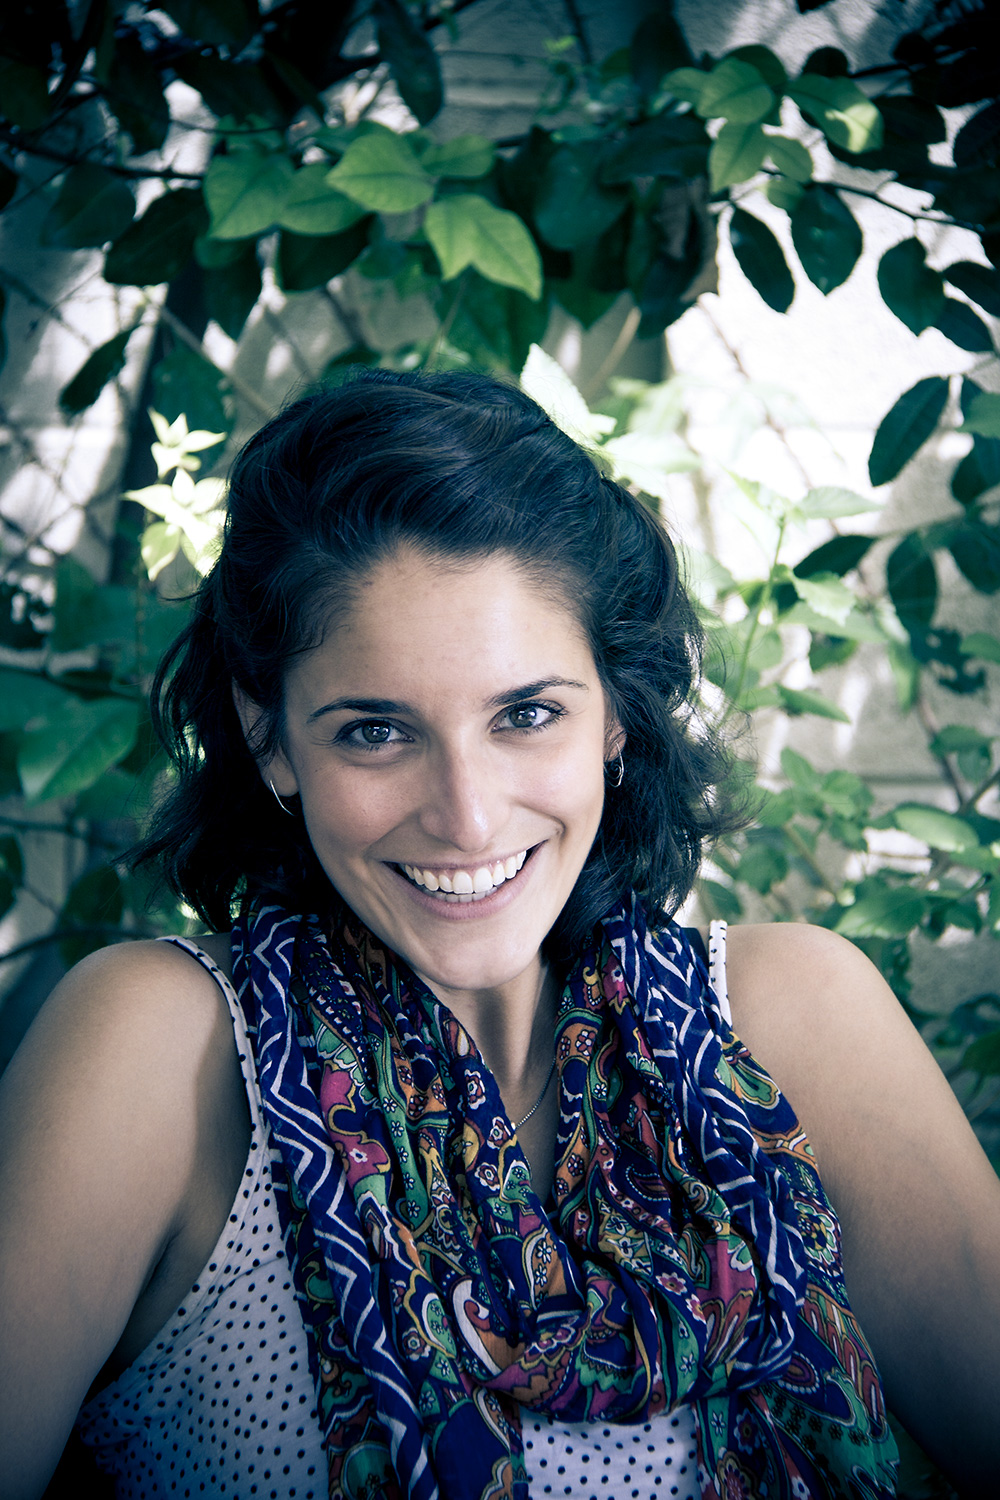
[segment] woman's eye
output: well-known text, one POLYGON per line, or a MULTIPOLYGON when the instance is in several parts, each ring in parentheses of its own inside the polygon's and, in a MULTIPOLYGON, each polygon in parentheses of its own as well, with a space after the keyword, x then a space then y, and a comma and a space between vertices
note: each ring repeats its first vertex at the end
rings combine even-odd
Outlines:
POLYGON ((538 729, 558 717, 560 711, 538 703, 517 704, 508 709, 504 716, 509 727, 519 730, 527 730, 538 729))
POLYGON ((393 743, 402 737, 394 725, 380 721, 369 721, 346 726, 338 737, 342 742, 354 747, 371 748, 393 743))

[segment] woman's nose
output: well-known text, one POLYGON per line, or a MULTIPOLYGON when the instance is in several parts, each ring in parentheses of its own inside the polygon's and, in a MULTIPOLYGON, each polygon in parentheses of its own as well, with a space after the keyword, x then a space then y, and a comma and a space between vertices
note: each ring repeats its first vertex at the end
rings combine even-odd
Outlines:
POLYGON ((489 756, 454 752, 435 757, 428 769, 420 820, 423 829, 436 840, 457 852, 494 852, 492 846, 506 819, 507 797, 496 767, 491 765, 489 756))

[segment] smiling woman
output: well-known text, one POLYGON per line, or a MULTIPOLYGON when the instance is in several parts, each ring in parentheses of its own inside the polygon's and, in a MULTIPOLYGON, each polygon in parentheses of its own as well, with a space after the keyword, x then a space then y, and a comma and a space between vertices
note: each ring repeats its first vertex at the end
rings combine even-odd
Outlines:
POLYGON ((137 859, 157 862, 215 935, 111 951, 84 962, 54 993, 4 1080, 0 1303, 3 1311, 0 1489, 15 1499, 40 1495, 73 1422, 123 1494, 513 1500, 552 1494, 882 1500, 895 1492, 895 1461, 878 1364, 897 1412, 973 1494, 1000 1465, 998 1185, 940 1074, 873 968, 841 938, 805 927, 755 928, 699 936, 670 920, 691 887, 704 842, 734 821, 720 788, 727 760, 693 709, 701 636, 665 532, 519 392, 482 377, 367 374, 291 405, 245 447, 233 471, 225 543, 186 632, 161 668, 154 697, 178 780, 137 859))

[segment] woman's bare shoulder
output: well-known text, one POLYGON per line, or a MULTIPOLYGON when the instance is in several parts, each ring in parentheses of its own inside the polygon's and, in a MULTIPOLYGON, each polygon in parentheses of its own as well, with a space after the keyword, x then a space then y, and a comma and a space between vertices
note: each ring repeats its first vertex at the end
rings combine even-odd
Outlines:
POLYGON ((986 1493, 1000 1460, 1000 1184, 940 1068, 881 974, 853 944, 824 929, 792 923, 729 929, 727 976, 735 1031, 785 1094, 812 1142, 824 1186, 841 1220, 846 1277, 851 1299, 882 1369, 890 1404, 922 1444, 970 1494, 986 1493))
POLYGON ((184 1258, 207 1211, 225 1213, 246 1152, 246 1102, 227 1001, 209 972, 190 954, 171 944, 141 941, 101 950, 72 969, 44 1003, 0 1083, 0 1304, 7 1312, 0 1333, 0 1451, 0 1489, 13 1494, 40 1492, 86 1391, 119 1342, 156 1268, 184 1258))

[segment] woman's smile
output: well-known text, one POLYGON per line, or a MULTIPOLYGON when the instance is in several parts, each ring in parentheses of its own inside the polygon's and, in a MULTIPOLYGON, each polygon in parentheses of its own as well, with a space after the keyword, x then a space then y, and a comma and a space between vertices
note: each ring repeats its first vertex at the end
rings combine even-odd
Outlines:
POLYGON ((266 771, 281 796, 298 792, 311 842, 331 882, 353 910, 443 998, 538 983, 541 947, 576 883, 599 827, 604 795, 604 766, 616 734, 589 646, 574 614, 505 556, 459 563, 404 548, 367 574, 345 616, 337 618, 321 645, 301 658, 287 673, 284 747, 266 771))

